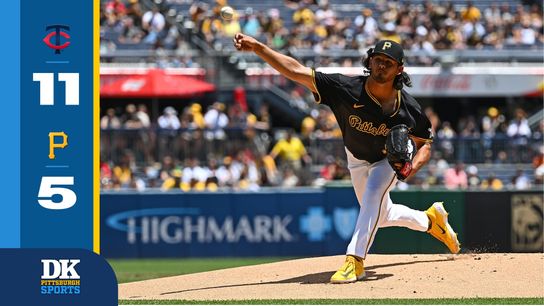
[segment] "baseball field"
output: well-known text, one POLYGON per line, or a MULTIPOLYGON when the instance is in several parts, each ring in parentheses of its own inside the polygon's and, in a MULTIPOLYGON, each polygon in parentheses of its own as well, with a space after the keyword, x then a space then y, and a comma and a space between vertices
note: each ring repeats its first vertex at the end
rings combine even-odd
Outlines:
POLYGON ((277 258, 253 258, 126 260, 109 260, 119 281, 119 304, 149 305, 198 304, 540 304, 544 304, 544 253, 525 254, 515 253, 466 253, 454 256, 434 254, 416 255, 370 255, 365 262, 366 277, 364 281, 343 285, 328 284, 329 277, 343 262, 344 256, 332 256, 297 259, 277 258))

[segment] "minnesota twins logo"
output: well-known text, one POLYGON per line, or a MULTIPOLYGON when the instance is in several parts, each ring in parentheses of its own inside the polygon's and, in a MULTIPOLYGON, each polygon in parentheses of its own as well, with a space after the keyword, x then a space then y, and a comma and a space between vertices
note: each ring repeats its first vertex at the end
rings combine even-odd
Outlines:
POLYGON ((52 29, 56 30, 49 33, 42 41, 50 48, 55 50, 55 54, 60 54, 60 50, 67 48, 70 44, 69 40, 61 44, 61 36, 65 38, 66 40, 70 39, 70 35, 61 30, 70 30, 70 26, 60 25, 51 25, 46 27, 46 31, 50 31, 52 29), (52 37, 55 37, 54 45, 51 41, 52 37))

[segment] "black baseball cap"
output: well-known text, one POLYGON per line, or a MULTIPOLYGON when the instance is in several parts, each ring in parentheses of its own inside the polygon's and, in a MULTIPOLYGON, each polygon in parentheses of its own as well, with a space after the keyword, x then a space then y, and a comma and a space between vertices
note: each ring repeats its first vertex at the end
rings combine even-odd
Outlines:
POLYGON ((398 43, 394 41, 390 40, 380 40, 376 45, 372 53, 372 55, 377 54, 383 54, 393 59, 399 63, 401 65, 403 65, 404 53, 402 46, 398 43))

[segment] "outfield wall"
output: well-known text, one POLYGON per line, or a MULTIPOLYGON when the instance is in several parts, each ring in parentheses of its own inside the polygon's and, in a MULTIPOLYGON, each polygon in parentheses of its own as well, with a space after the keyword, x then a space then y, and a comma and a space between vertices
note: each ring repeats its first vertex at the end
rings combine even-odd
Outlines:
MULTIPOLYGON (((356 198, 351 187, 331 187, 322 189, 302 188, 291 191, 272 190, 259 192, 207 193, 107 193, 101 194, 101 254, 109 258, 252 256, 317 256, 343 254, 350 239, 358 213, 356 198)), ((541 192, 507 192, 399 191, 390 193, 394 202, 405 204, 415 209, 424 210, 434 201, 444 201, 450 215, 450 223, 458 232, 464 249, 494 252, 542 252, 543 247, 542 226, 543 201, 541 192)), ((402 228, 383 228, 378 232, 370 253, 438 253, 446 251, 445 247, 427 234, 402 228)))

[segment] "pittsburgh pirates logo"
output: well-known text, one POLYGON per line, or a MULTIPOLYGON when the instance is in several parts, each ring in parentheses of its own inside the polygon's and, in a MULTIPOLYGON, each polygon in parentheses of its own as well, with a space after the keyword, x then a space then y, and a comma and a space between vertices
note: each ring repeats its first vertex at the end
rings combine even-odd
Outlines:
POLYGON ((55 148, 57 148, 64 149, 68 144, 68 140, 67 142, 68 136, 63 132, 50 132, 49 135, 49 159, 55 159, 55 152, 54 154, 55 148), (62 143, 56 143, 55 141, 55 137, 62 137, 62 143))
POLYGON ((382 50, 385 50, 391 48, 392 46, 390 42, 385 42, 382 48, 382 50))

